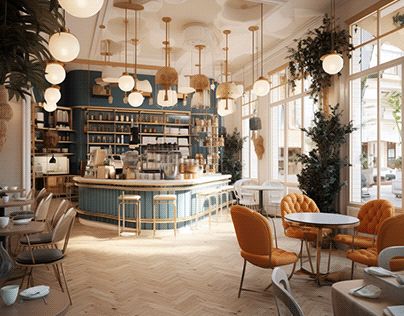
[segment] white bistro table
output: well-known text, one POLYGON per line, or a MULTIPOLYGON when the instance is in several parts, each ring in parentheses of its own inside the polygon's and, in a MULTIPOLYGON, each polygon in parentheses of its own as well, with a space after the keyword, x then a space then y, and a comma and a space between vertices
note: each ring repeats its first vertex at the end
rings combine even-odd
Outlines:
MULTIPOLYGON (((241 187, 247 190, 258 191, 259 193, 259 210, 262 214, 264 210, 263 201, 263 191, 283 191, 284 189, 279 187, 268 185, 245 185, 241 187)), ((277 248, 278 246, 276 228, 275 221, 271 218, 273 225, 274 230, 275 244, 277 248)))
POLYGON ((290 223, 302 226, 310 226, 318 228, 317 234, 316 247, 317 254, 316 263, 316 273, 315 278, 319 286, 320 284, 320 269, 321 249, 322 229, 325 228, 333 229, 342 228, 353 228, 357 226, 360 222, 358 218, 350 216, 338 214, 330 213, 324 213, 303 212, 299 213, 292 213, 285 215, 285 219, 290 223))

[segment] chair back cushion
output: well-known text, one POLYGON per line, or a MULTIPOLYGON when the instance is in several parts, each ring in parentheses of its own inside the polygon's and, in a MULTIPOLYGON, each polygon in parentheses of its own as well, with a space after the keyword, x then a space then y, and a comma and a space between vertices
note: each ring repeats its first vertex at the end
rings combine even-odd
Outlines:
POLYGON ((307 212, 320 212, 316 204, 312 199, 307 196, 303 194, 294 193, 290 193, 282 198, 281 203, 281 209, 282 223, 285 230, 290 226, 288 222, 284 219, 285 215, 290 213, 307 212))
POLYGON ((270 256, 272 244, 272 236, 269 224, 266 218, 260 214, 246 207, 238 205, 231 206, 231 215, 237 238, 240 247, 242 251, 251 255, 266 255, 270 256))
MULTIPOLYGON (((384 249, 388 247, 397 246, 404 246, 404 231, 403 233, 404 225, 404 214, 394 216, 387 219, 383 222, 380 228, 377 240, 377 252, 378 254, 384 249)), ((392 270, 397 270, 404 269, 404 258, 399 259, 394 259, 390 262, 390 266, 392 270)))
POLYGON ((360 221, 360 225, 357 227, 357 231, 364 233, 370 234, 377 235, 384 220, 390 217, 394 216, 395 209, 393 205, 389 201, 381 199, 377 199, 368 202, 361 206, 358 215, 360 221))
POLYGON ((272 274, 273 292, 275 296, 276 304, 278 311, 278 315, 287 315, 285 314, 296 316, 303 316, 303 312, 297 302, 292 295, 291 290, 286 272, 281 268, 277 267, 273 270, 272 274), (284 311, 285 307, 289 313, 285 313, 284 311))

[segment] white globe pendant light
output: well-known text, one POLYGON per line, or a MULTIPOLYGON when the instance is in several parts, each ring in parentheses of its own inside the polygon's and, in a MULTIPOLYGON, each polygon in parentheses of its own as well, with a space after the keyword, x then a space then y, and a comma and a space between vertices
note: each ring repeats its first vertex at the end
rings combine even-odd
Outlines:
POLYGON ((133 91, 129 94, 128 99, 128 103, 133 107, 138 107, 142 105, 144 100, 144 98, 142 94, 140 92, 136 91, 133 91))
POLYGON ((332 53, 327 55, 323 57, 322 62, 322 66, 325 72, 331 75, 333 75, 339 73, 342 69, 344 64, 343 59, 341 55, 335 52, 332 53))
POLYGON ((53 57, 57 60, 64 62, 69 62, 73 60, 78 56, 80 49, 80 45, 78 39, 72 34, 68 32, 62 31, 63 32, 58 32, 52 35, 49 40, 49 50, 53 57))
POLYGON ((44 109, 48 112, 52 112, 56 110, 57 109, 57 105, 58 104, 54 103, 45 102, 44 105, 44 109))
POLYGON ((127 32, 128 24, 127 10, 125 7, 125 20, 124 18, 125 29, 125 70, 124 72, 118 80, 118 86, 122 91, 127 92, 131 91, 134 87, 135 86, 135 82, 134 78, 130 75, 128 74, 127 69, 127 36, 128 30, 127 32))
POLYGON ((258 96, 263 97, 261 96, 265 96, 269 93, 270 87, 270 85, 267 79, 263 77, 261 77, 254 83, 253 88, 253 92, 258 96))
POLYGON ((118 80, 118 85, 121 90, 125 92, 131 91, 133 88, 135 84, 134 78, 130 75, 127 73, 123 73, 121 77, 118 80))
POLYGON ((222 99, 218 101, 217 107, 217 111, 219 115, 223 117, 232 114, 234 111, 234 100, 230 99, 222 99))
POLYGON ((59 3, 63 9, 71 15, 80 18, 87 18, 92 16, 98 13, 102 7, 104 2, 104 0, 59 0, 59 3))
MULTIPOLYGON (((264 77, 263 72, 263 46, 264 48, 263 39, 263 26, 264 28, 263 21, 263 3, 261 3, 260 7, 261 17, 260 22, 261 20, 261 28, 260 32, 261 44, 260 58, 261 56, 260 73, 260 77, 254 82, 253 87, 253 91, 257 96, 261 97, 265 96, 269 93, 270 89, 270 85, 268 79, 264 77)), ((258 30, 258 27, 253 26, 248 29, 253 32, 252 33, 253 36, 252 41, 253 45, 252 46, 252 51, 253 63, 252 67, 254 68, 254 32, 258 30)))
POLYGON ((60 100, 61 96, 60 90, 59 87, 55 86, 54 86, 47 88, 44 93, 44 97, 47 103, 51 103, 51 104, 55 103, 55 104, 60 100))
POLYGON ((323 55, 320 59, 322 62, 322 67, 325 72, 331 75, 335 75, 341 71, 344 65, 343 56, 337 52, 335 48, 335 34, 336 30, 335 21, 335 0, 331 0, 331 24, 332 22, 331 29, 331 53, 323 55))
POLYGON ((158 93, 157 100, 157 104, 163 107, 168 107, 173 106, 177 104, 178 100, 177 92, 174 90, 160 90, 158 93))
POLYGON ((45 69, 45 77, 48 82, 55 85, 59 84, 65 80, 66 74, 64 67, 59 63, 55 62, 52 62, 48 63, 45 69))

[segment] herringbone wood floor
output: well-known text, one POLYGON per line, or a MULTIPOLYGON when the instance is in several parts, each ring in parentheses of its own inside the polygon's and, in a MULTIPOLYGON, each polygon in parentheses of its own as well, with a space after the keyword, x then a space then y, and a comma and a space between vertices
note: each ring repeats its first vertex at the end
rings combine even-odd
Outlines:
MULTIPOLYGON (((271 271, 248 265, 244 286, 260 292, 243 292, 241 298, 236 298, 241 274, 242 262, 231 219, 227 216, 213 222, 210 231, 206 223, 200 223, 197 228, 179 232, 176 239, 170 234, 159 235, 154 239, 145 232, 140 237, 118 237, 115 231, 86 226, 76 222, 68 249, 65 267, 74 305, 69 308, 68 315, 276 315, 276 308, 271 289, 266 292, 262 290, 269 284, 271 271)), ((317 287, 313 281, 306 276, 296 275, 291 280, 292 291, 306 315, 332 315, 330 290, 330 286, 317 287)), ((51 288, 58 286, 52 272, 45 269, 36 269, 35 274, 35 284, 50 284, 51 288)), ((297 252, 299 245, 298 241, 284 237, 279 218, 277 221, 280 247, 297 252)), ((345 269, 347 273, 351 263, 345 257, 343 251, 334 251, 332 270, 345 269)), ((325 254, 322 267, 326 266, 325 254)))

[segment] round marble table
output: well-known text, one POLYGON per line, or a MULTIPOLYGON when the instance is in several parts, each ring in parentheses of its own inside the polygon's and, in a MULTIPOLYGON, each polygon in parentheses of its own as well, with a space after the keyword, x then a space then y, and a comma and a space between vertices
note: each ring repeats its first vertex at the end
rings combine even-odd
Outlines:
POLYGON ((65 315, 69 306, 69 302, 67 294, 55 289, 51 289, 49 294, 45 298, 45 300, 41 299, 29 300, 22 300, 18 297, 16 303, 10 306, 6 306, 1 300, 0 307, 0 315, 5 316, 35 315, 48 316, 61 315, 65 315))
POLYGON ((321 275, 320 270, 321 248, 322 233, 322 229, 325 228, 335 229, 338 228, 353 228, 357 226, 360 222, 358 218, 350 216, 338 214, 330 213, 301 212, 299 213, 292 213, 285 215, 284 219, 290 223, 302 226, 310 226, 318 228, 317 234, 316 247, 317 252, 316 265, 316 273, 315 278, 318 284, 321 285, 320 282, 321 275))

